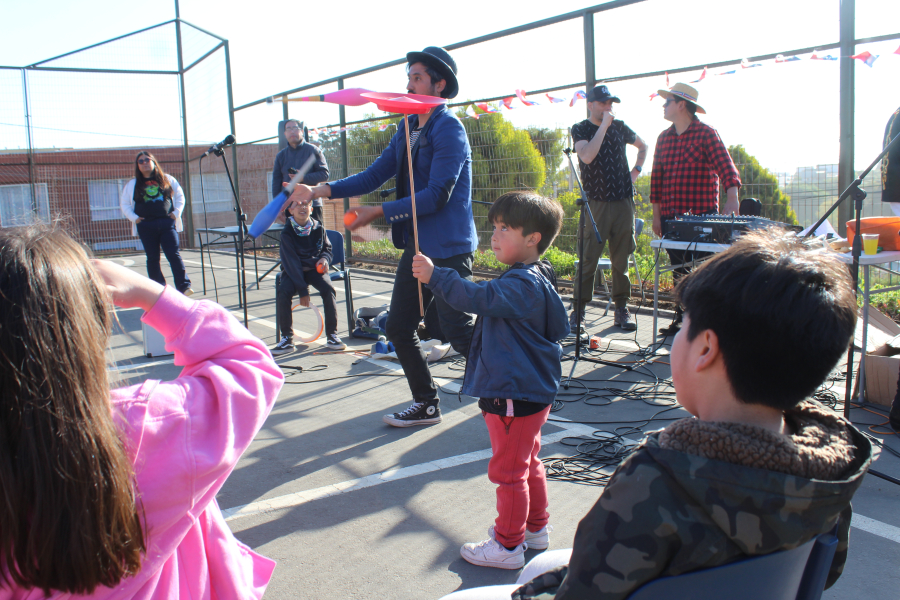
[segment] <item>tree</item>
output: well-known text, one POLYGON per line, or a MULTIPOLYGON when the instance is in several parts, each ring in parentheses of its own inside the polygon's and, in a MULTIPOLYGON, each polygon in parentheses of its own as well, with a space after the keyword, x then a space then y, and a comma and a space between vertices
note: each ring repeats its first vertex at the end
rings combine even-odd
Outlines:
MULTIPOLYGON (((781 191, 777 177, 768 170, 762 167, 756 158, 751 155, 740 144, 727 148, 740 174, 742 184, 740 195, 744 198, 753 197, 759 200, 762 205, 762 212, 761 216, 769 219, 794 225, 798 224, 797 216, 791 207, 791 199, 781 191)), ((725 199, 725 190, 720 190, 720 207, 724 205, 725 199)))
POLYGON ((491 203, 504 193, 516 190, 540 190, 546 181, 547 168, 544 159, 526 130, 518 130, 499 113, 481 114, 479 119, 462 119, 472 151, 472 187, 473 211, 481 244, 488 243, 491 229, 486 219, 491 203))
POLYGON ((528 127, 527 131, 533 143, 540 153, 545 162, 547 180, 539 193, 548 197, 558 196, 564 190, 568 190, 567 173, 563 151, 565 147, 566 133, 564 129, 554 128, 528 127))

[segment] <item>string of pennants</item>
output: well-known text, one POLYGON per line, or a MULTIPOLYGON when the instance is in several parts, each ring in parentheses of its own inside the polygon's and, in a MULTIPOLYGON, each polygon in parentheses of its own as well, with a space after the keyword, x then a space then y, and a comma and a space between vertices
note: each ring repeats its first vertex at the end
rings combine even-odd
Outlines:
MULTIPOLYGON (((743 59, 740 65, 740 69, 735 68, 730 70, 724 70, 710 75, 715 76, 735 75, 742 70, 751 68, 764 67, 763 63, 751 63, 747 59, 743 59)), ((871 68, 880 55, 872 54, 868 50, 849 57, 862 62, 871 68)), ((824 55, 815 50, 809 57, 808 60, 828 61, 838 61, 838 57, 827 54, 824 55)), ((774 63, 778 64, 801 61, 802 59, 796 55, 788 57, 779 54, 774 58, 774 63)), ((688 82, 692 84, 703 82, 710 74, 708 67, 704 67, 699 78, 688 82)), ((670 87, 669 76, 666 72, 666 88, 670 87)), ((651 100, 660 94, 653 92, 649 97, 651 100)), ((900 46, 891 54, 900 55, 900 46)))
MULTIPOLYGON (((576 90, 570 98, 544 93, 545 100, 527 96, 523 89, 515 89, 515 95, 504 98, 495 103, 477 102, 468 105, 463 118, 477 119, 484 114, 498 113, 519 108, 513 104, 516 99, 525 107, 544 106, 567 103, 569 107, 574 107, 577 101, 587 99, 584 90, 576 90)), ((396 124, 361 123, 335 128, 310 128, 310 133, 316 136, 328 136, 356 129, 377 129, 382 132, 396 124)), ((705 66, 698 78, 687 83, 694 84, 702 82, 708 77, 734 75, 745 69, 763 67, 764 63, 760 62, 752 63, 744 58, 738 68, 711 73, 705 66)), ((863 63, 871 68, 880 55, 872 54, 867 50, 849 57, 863 63)), ((807 60, 828 61, 838 61, 838 57, 814 51, 807 60)), ((804 60, 795 55, 788 57, 778 54, 774 59, 774 64, 790 63, 804 60)), ((671 87, 668 73, 666 73, 666 88, 671 87)), ((654 92, 649 97, 650 101, 660 94, 654 92)), ((900 46, 891 54, 900 55, 900 46)))
MULTIPOLYGON (((524 90, 516 89, 515 95, 500 100, 497 105, 481 102, 474 103, 468 106, 465 112, 464 118, 473 118, 478 119, 480 115, 474 109, 475 105, 484 113, 499 113, 502 109, 511 110, 517 108, 513 103, 517 98, 525 106, 535 106, 545 104, 541 101, 527 98, 524 90)), ((329 136, 357 129, 376 129, 383 132, 390 127, 396 127, 394 123, 379 124, 375 123, 361 123, 348 125, 343 127, 321 128, 309 128, 309 134, 317 136, 329 136)), ((547 101, 551 104, 566 103, 572 108, 578 101, 587 98, 584 90, 576 90, 570 99, 546 94, 547 101)))

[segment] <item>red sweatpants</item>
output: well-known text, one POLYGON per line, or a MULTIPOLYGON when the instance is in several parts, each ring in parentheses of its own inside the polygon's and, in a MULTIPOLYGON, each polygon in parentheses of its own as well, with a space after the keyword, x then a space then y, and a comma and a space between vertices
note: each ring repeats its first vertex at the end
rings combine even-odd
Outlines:
POLYGON ((548 418, 550 405, 544 411, 525 417, 505 417, 488 413, 484 414, 490 438, 493 455, 489 463, 488 473, 490 481, 498 486, 496 491, 498 516, 495 522, 495 540, 507 547, 517 546, 524 541, 526 526, 529 531, 535 532, 543 528, 549 520, 546 477, 544 467, 538 457, 541 444, 541 428, 548 418))

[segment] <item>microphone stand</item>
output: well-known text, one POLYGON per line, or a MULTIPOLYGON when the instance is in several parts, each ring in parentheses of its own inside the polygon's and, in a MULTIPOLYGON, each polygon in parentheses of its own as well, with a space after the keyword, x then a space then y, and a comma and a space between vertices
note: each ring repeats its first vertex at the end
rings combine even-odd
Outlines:
MULTIPOLYGON (((805 237, 811 236, 825 221, 828 217, 843 201, 852 196, 854 201, 855 221, 855 233, 851 252, 852 256, 851 271, 854 292, 856 296, 859 286, 859 259, 862 249, 861 220, 862 204, 868 193, 860 187, 863 180, 869 173, 883 158, 900 138, 898 133, 876 158, 840 195, 833 205, 826 212, 810 229, 805 237)), ((850 342, 847 361, 847 377, 843 415, 846 420, 850 422, 850 406, 852 394, 853 361, 854 357, 854 344, 850 342)), ((900 485, 900 480, 869 468, 868 473, 898 485, 900 485)), ((865 390, 861 389, 859 394, 864 394, 865 390)), ((864 306, 862 310, 868 310, 868 306, 864 306)), ((866 349, 862 347, 861 352, 865 353, 866 349)))
POLYGON ((568 159, 570 168, 582 196, 575 202, 580 208, 578 239, 578 267, 576 271, 576 278, 573 284, 573 307, 576 312, 576 345, 574 355, 563 356, 560 361, 572 360, 573 364, 568 377, 563 380, 563 388, 568 390, 576 367, 579 360, 621 368, 627 370, 633 370, 633 366, 605 360, 593 357, 581 357, 582 339, 582 309, 580 296, 584 263, 585 213, 589 218, 596 239, 599 245, 603 243, 593 216, 588 204, 587 197, 577 173, 571 156, 572 150, 567 147, 564 151, 568 159))
POLYGON ((213 152, 222 159, 226 173, 233 195, 237 221, 237 241, 236 245, 239 259, 239 286, 238 294, 239 306, 243 306, 243 319, 245 327, 248 327, 248 312, 246 292, 246 279, 245 266, 244 243, 247 236, 246 215, 242 209, 239 198, 236 192, 230 172, 227 161, 224 156, 224 150, 219 149, 213 152))

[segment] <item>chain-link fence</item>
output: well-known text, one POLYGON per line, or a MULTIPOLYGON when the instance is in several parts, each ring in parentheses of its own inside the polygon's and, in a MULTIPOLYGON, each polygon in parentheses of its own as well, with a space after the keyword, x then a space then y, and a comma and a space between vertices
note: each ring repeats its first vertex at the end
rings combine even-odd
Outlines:
MULTIPOLYGON (((377 117, 372 106, 342 107, 325 103, 292 103, 287 100, 346 88, 395 89, 404 81, 404 58, 277 94, 236 108, 232 105, 227 41, 182 20, 177 19, 23 68, 0 69, 0 227, 65 213, 75 222, 84 240, 99 252, 140 248, 118 206, 120 191, 133 175, 137 150, 150 150, 182 185, 188 200, 183 245, 197 245, 200 230, 233 226, 237 222, 231 186, 222 159, 192 159, 231 130, 242 143, 226 153, 243 212, 251 219, 271 198, 272 165, 278 148, 278 123, 299 115, 327 156, 332 180, 362 171, 374 161, 396 131, 397 117, 377 117)), ((488 245, 487 204, 506 191, 529 188, 559 199, 566 209, 567 221, 554 246, 562 252, 575 251, 578 192, 562 149, 570 145, 568 128, 585 114, 551 124, 528 124, 512 113, 484 114, 474 104, 498 103, 519 84, 531 98, 566 98, 601 81, 611 83, 622 98, 643 98, 666 77, 688 81, 705 68, 740 69, 743 56, 751 63, 817 50, 841 55, 844 47, 900 38, 887 24, 867 18, 854 39, 833 40, 840 18, 838 0, 798 0, 780 12, 782 18, 772 21, 761 8, 741 16, 746 29, 758 25, 766 36, 743 36, 737 45, 722 32, 706 32, 702 43, 666 45, 666 52, 631 54, 635 31, 643 31, 641 39, 654 39, 654 31, 690 30, 698 12, 719 9, 713 0, 694 0, 689 11, 677 11, 665 0, 618 0, 447 46, 460 68, 463 98, 478 98, 450 105, 463 119, 473 154, 473 208, 482 248, 488 245), (535 52, 537 48, 557 48, 560 52, 535 52), (737 55, 723 56, 724 46, 737 55)), ((752 119, 725 134, 744 184, 741 196, 761 199, 764 216, 784 222, 812 223, 839 196, 843 154, 826 164, 767 170, 748 149, 795 143, 814 130, 825 130, 837 140, 848 116, 836 109, 828 122, 808 122, 797 116, 761 127, 752 119)), ((387 225, 382 219, 348 237, 349 254, 392 257, 387 225)), ((391 198, 392 181, 362 198, 328 200, 325 204, 326 228, 342 230, 341 214, 353 204, 374 204, 391 198)), ((761 70, 750 96, 767 86, 777 86, 780 95, 769 103, 805 94, 775 69, 761 70)), ((865 216, 888 213, 880 201, 877 169, 866 180, 865 216)), ((835 68, 817 81, 816 94, 837 105, 839 69, 835 68)), ((638 214, 646 218, 652 213, 647 203, 651 157, 636 185, 638 214)), ((870 79, 857 78, 856 112, 874 109, 870 79)), ((739 110, 742 96, 724 98, 711 86, 702 94, 726 110, 739 110)), ((639 131, 650 144, 665 124, 659 120, 639 131)), ((830 220, 837 230, 846 216, 835 212, 830 220)), ((857 13, 867 15, 866 0, 857 0, 857 13)), ((770 119, 792 111, 771 109, 770 119)))
POLYGON ((193 245, 193 232, 200 223, 191 214, 194 186, 190 157, 198 155, 230 128, 226 41, 178 19, 21 68, 0 68, 0 225, 6 227, 62 216, 95 253, 142 249, 118 206, 125 184, 136 175, 136 154, 143 149, 153 154, 164 171, 177 179, 186 193, 185 226, 182 245, 193 245))
MULTIPOLYGON (((445 46, 459 65, 462 97, 477 98, 449 105, 466 127, 473 158, 473 210, 482 249, 489 248, 490 225, 486 218, 489 203, 508 190, 529 189, 560 199, 568 218, 554 245, 559 251, 575 252, 578 190, 562 150, 571 144, 568 127, 585 114, 564 125, 523 125, 512 111, 486 115, 478 106, 488 102, 494 108, 520 84, 530 98, 544 100, 545 94, 568 100, 575 92, 608 81, 623 98, 645 98, 671 76, 673 81, 692 81, 697 75, 710 77, 750 67, 762 60, 773 64, 803 53, 836 54, 853 69, 855 62, 842 54, 847 47, 900 39, 887 25, 867 17, 859 19, 856 38, 834 40, 843 16, 838 1, 800 0, 785 6, 766 0, 781 18, 771 20, 764 5, 741 16, 743 27, 767 32, 765 36, 741 36, 737 42, 727 31, 706 32, 693 43, 660 44, 666 51, 634 55, 628 49, 654 36, 692 30, 699 13, 721 9, 713 0, 696 0, 684 11, 663 0, 620 0, 445 46), (466 81, 479 80, 476 91, 465 87, 466 81), (723 48, 728 48, 737 55, 723 56, 723 48), (498 70, 503 76, 483 77, 498 70), (560 50, 539 53, 538 48, 560 50)), ((741 198, 759 198, 765 218, 795 224, 811 224, 835 202, 841 189, 839 164, 854 159, 834 144, 831 164, 766 169, 748 148, 801 145, 811 132, 828 131, 837 140, 849 117, 837 107, 840 88, 837 63, 827 63, 832 70, 817 79, 814 102, 834 104, 833 118, 825 122, 806 120, 792 113, 785 98, 801 98, 811 92, 797 87, 787 70, 759 69, 764 75, 751 80, 758 89, 744 91, 739 97, 725 97, 712 86, 701 90, 721 112, 745 109, 741 101, 772 85, 779 93, 759 97, 769 122, 763 127, 753 118, 723 134, 742 178, 741 198)), ((313 132, 311 139, 324 150, 334 179, 364 171, 382 153, 395 131, 399 116, 377 118, 371 105, 341 108, 323 103, 294 103, 289 100, 346 88, 395 89, 405 80, 403 58, 318 83, 290 90, 235 108, 235 121, 243 139, 256 139, 255 146, 272 146, 278 121, 299 116, 313 132)), ((352 233, 350 255, 394 260, 398 253, 390 242, 389 228, 383 219, 352 233)), ((358 198, 334 199, 326 204, 326 226, 343 229, 339 219, 346 206, 376 204, 392 198, 393 179, 375 191, 358 198)), ((648 220, 653 212, 648 202, 652 156, 648 156, 643 175, 636 181, 638 215, 648 220)), ((890 209, 881 203, 877 169, 863 183, 870 188, 863 215, 890 214, 890 209)), ((640 132, 651 145, 659 131, 669 125, 660 119, 640 132)), ((856 111, 872 109, 872 95, 856 98, 856 111)), ((848 212, 834 212, 829 221, 838 231, 848 212)), ((870 81, 860 77, 855 85, 861 94, 870 81)), ((638 242, 639 253, 649 249, 648 237, 638 242)), ((856 12, 869 14, 865 0, 860 0, 856 12)), ((258 189, 268 189, 258 176, 258 189)))

